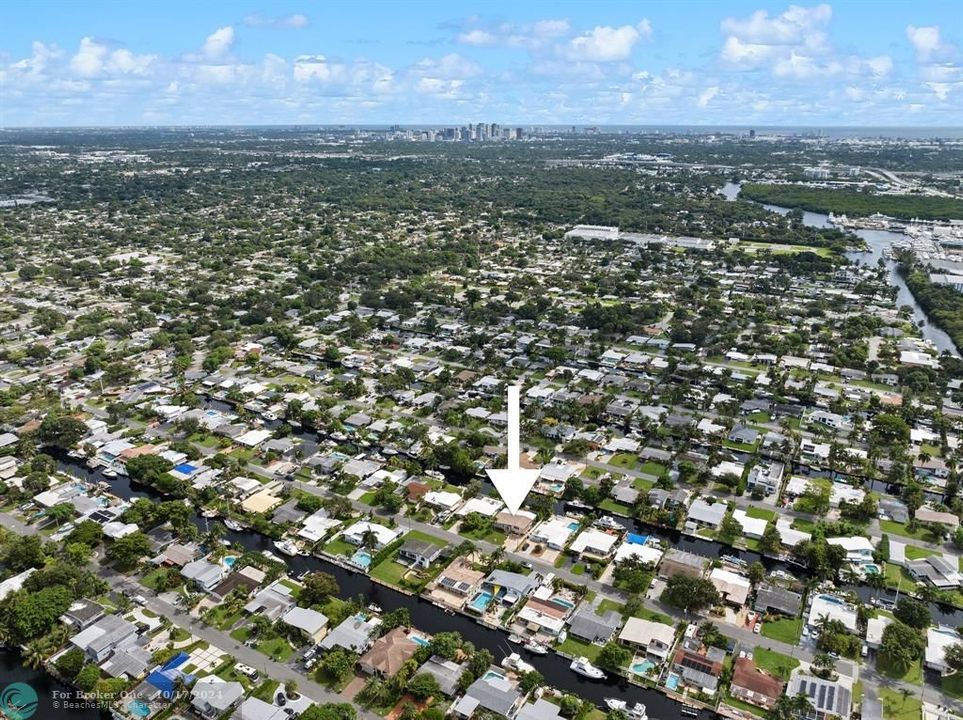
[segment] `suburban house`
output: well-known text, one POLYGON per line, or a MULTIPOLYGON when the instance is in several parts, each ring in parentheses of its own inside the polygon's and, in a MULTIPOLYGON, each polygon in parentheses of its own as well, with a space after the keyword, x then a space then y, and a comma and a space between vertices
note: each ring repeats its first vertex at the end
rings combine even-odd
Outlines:
POLYGON ((735 658, 730 689, 730 694, 737 699, 769 710, 775 706, 782 694, 784 686, 782 681, 757 667, 754 661, 745 657, 735 658))
POLYGON ((310 608, 293 607, 284 614, 281 620, 285 625, 295 628, 301 631, 307 639, 316 644, 323 638, 327 631, 328 619, 325 615, 310 608))
POLYGON ((710 572, 709 579, 722 597, 723 601, 738 609, 744 606, 751 588, 751 583, 747 577, 722 568, 715 568, 710 572))
POLYGON ((464 666, 447 659, 437 656, 432 656, 419 668, 416 674, 427 673, 435 678, 441 690, 446 696, 451 697, 457 692, 459 679, 464 671, 464 666))
POLYGON ((665 554, 658 568, 658 576, 667 579, 679 574, 683 574, 692 577, 703 577, 708 562, 707 558, 686 551, 670 548, 665 554))
POLYGON ((747 487, 750 491, 758 489, 766 496, 778 493, 783 480, 785 468, 784 464, 780 462, 772 462, 765 465, 760 464, 753 467, 750 471, 747 480, 747 487))
POLYGON ((827 720, 833 717, 846 718, 850 717, 852 710, 852 688, 845 683, 847 679, 841 676, 836 680, 825 680, 802 672, 797 670, 790 679, 787 690, 787 695, 794 696, 800 694, 804 695, 813 707, 815 720, 827 720))
POLYGON ((963 642, 963 637, 953 629, 943 626, 926 628, 926 646, 924 658, 925 667, 943 673, 947 672, 950 668, 946 663, 945 656, 946 649, 955 644, 963 642))
POLYGON ((959 573, 958 563, 949 561, 941 555, 932 555, 921 559, 905 561, 904 566, 915 579, 941 589, 950 589, 959 587, 963 581, 963 574, 959 573))
POLYGON ((360 657, 359 665, 362 671, 371 675, 380 675, 384 677, 393 677, 401 668, 418 651, 419 645, 409 638, 404 628, 396 627, 374 642, 366 653, 360 657))
POLYGON ((529 535, 529 539, 534 542, 546 545, 550 549, 558 551, 564 550, 569 540, 575 531, 579 529, 579 523, 566 517, 555 517, 538 524, 529 535))
POLYGON ((503 673, 500 669, 493 667, 468 687, 464 695, 452 705, 451 711, 455 716, 466 719, 471 717, 480 709, 488 711, 509 718, 513 717, 521 704, 523 697, 516 687, 503 673))
POLYGON ((675 635, 675 629, 670 625, 641 618, 630 617, 619 634, 619 641, 623 644, 661 661, 666 659, 674 643, 675 635))
POLYGON ((398 551, 397 561, 414 568, 427 569, 441 554, 446 547, 427 540, 411 539, 404 542, 398 551))
POLYGON ((515 605, 519 600, 529 596, 539 584, 536 579, 522 574, 496 569, 489 574, 482 582, 481 589, 485 592, 491 593, 495 601, 507 606, 515 605))
POLYGON ((496 516, 493 524, 494 528, 513 536, 524 536, 532 527, 537 516, 533 513, 524 510, 520 510, 515 514, 505 511, 499 512, 496 516))
POLYGON ((569 550, 574 553, 592 558, 604 560, 610 558, 619 539, 617 535, 591 527, 584 530, 572 541, 569 550))
POLYGON ((763 583, 758 586, 756 592, 756 597, 753 607, 757 612, 782 614, 788 617, 798 617, 802 606, 802 595, 784 588, 763 583))
POLYGON ((107 659, 114 651, 120 647, 133 643, 137 635, 137 629, 134 624, 117 615, 106 615, 76 635, 70 640, 71 644, 83 651, 88 659, 99 664, 107 659))
POLYGON ((591 643, 602 644, 607 643, 618 629, 622 621, 622 615, 614 610, 609 610, 603 615, 597 614, 595 609, 584 603, 568 619, 569 627, 568 634, 591 643))
POLYGON ((179 573, 186 579, 193 582, 201 589, 206 592, 210 592, 222 579, 224 575, 225 569, 222 564, 215 564, 202 559, 200 560, 194 560, 185 564, 179 573))
POLYGON ((689 508, 687 516, 686 528, 691 530, 700 527, 710 528, 714 530, 718 529, 728 509, 727 504, 723 502, 710 503, 701 498, 697 498, 689 508))
POLYGON ((372 639, 381 623, 379 618, 365 619, 357 615, 348 617, 344 621, 334 628, 321 640, 320 645, 323 649, 328 650, 335 647, 339 647, 356 652, 363 652, 371 645, 372 639))
POLYGON ((244 695, 244 688, 241 683, 225 681, 215 675, 210 675, 197 680, 191 690, 191 706, 204 718, 211 720, 218 718, 232 708, 244 695))
POLYGON ((343 532, 342 537, 345 541, 359 547, 365 546, 367 538, 371 537, 373 550, 378 550, 395 541, 402 533, 398 530, 389 528, 380 524, 363 520, 355 523, 343 532))
POLYGON ((684 684, 710 696, 715 695, 723 668, 723 663, 726 657, 726 652, 719 648, 703 645, 699 639, 690 638, 683 641, 673 657, 672 662, 672 670, 680 675, 684 684))
POLYGON ((104 616, 104 608, 99 604, 87 599, 84 599, 73 602, 66 612, 60 616, 60 620, 78 632, 85 629, 104 616))
POLYGON ((251 614, 259 614, 274 622, 296 605, 290 588, 277 580, 267 587, 259 591, 244 607, 244 611, 251 614))
POLYGON ((248 697, 238 706, 231 717, 231 720, 289 720, 289 714, 285 712, 286 708, 269 703, 254 697, 248 697))

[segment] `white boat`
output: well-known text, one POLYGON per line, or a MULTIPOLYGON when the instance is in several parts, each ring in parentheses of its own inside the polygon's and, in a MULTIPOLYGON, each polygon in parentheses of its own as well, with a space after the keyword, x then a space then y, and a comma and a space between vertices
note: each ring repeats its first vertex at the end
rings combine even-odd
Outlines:
POLYGON ((535 667, 523 660, 518 653, 512 653, 505 657, 501 663, 502 667, 521 673, 527 673, 535 671, 535 667))
POLYGON ((280 551, 286 555, 291 556, 296 556, 300 553, 298 546, 291 539, 284 539, 280 540, 274 541, 274 546, 280 551))
POLYGON ((234 520, 230 519, 225 519, 224 524, 227 528, 233 531, 240 531, 244 529, 244 526, 240 523, 234 520))
POLYGON ((508 638, 511 643, 518 644, 522 644, 524 641, 522 637, 518 635, 513 633, 508 638))
POLYGON ((371 612, 377 614, 381 614, 383 611, 381 607, 374 603, 372 603, 367 606, 367 609, 371 612))
POLYGON ((118 474, 116 470, 109 468, 102 470, 102 476, 110 478, 116 478, 118 474))
POLYGON ((531 653, 538 655, 546 655, 548 652, 548 648, 544 645, 535 641, 530 641, 524 645, 524 649, 531 653))
POLYGON ((605 679, 607 676, 605 672, 594 666, 586 657, 579 657, 570 663, 570 669, 574 672, 585 677, 592 679, 605 679))
POLYGON ((218 517, 219 513, 218 509, 208 508, 201 511, 200 515, 205 518, 214 518, 218 517))
POLYGON ((646 706, 641 703, 636 703, 630 707, 626 701, 616 698, 604 698, 605 705, 611 710, 620 712, 626 715, 631 720, 647 720, 647 713, 646 706))
POLYGON ((260 552, 264 557, 271 561, 283 563, 284 561, 278 556, 267 550, 264 550, 260 552))

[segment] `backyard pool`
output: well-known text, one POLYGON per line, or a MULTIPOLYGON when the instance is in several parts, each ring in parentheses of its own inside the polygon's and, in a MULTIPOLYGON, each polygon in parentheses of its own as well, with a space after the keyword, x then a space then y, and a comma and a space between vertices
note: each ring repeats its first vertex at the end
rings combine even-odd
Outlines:
POLYGON ((862 570, 865 575, 879 575, 881 571, 878 565, 871 563, 867 563, 862 565, 862 570))
POLYGON ((358 550, 351 556, 351 562, 358 566, 366 569, 370 567, 372 558, 368 552, 363 550, 358 550))
POLYGON ((636 663, 631 666, 632 671, 637 674, 641 675, 645 675, 650 670, 655 667, 655 663, 649 660, 645 660, 641 662, 636 663))
POLYGON ((231 555, 226 555, 223 559, 224 565, 229 569, 233 567, 237 560, 237 556, 231 555))
POLYGON ((505 676, 502 674, 493 670, 489 670, 484 676, 484 680, 499 679, 505 680, 505 676))
POLYGON ((472 600, 469 605, 470 609, 480 614, 484 613, 491 602, 493 598, 493 594, 486 591, 481 591, 472 600))
POLYGON ((415 643, 420 646, 428 646, 431 642, 423 636, 413 632, 408 634, 408 638, 415 643))
POLYGON ((151 712, 150 708, 144 701, 137 699, 131 701, 127 704, 127 708, 131 715, 140 718, 145 718, 149 716, 151 712))
POLYGON ((551 598, 551 603, 552 603, 562 608, 567 609, 572 609, 576 606, 571 602, 564 598, 556 597, 551 598))
POLYGON ((675 690, 678 688, 680 677, 674 674, 670 674, 666 681, 666 687, 671 690, 675 690))
POLYGON ((572 522, 567 526, 570 530, 574 531, 579 529, 580 525, 578 522, 572 522))

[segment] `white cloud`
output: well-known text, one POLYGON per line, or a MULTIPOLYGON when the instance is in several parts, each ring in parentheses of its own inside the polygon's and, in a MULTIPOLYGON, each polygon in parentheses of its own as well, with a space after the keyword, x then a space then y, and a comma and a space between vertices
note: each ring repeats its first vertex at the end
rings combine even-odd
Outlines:
POLYGON ((299 13, 277 18, 269 17, 259 13, 253 13, 244 17, 243 23, 250 27, 262 27, 285 28, 300 29, 309 26, 309 21, 306 15, 299 13))
POLYGON ((566 36, 571 30, 569 21, 562 18, 562 20, 544 20, 536 22, 532 27, 532 35, 541 38, 553 38, 566 36))
POLYGON ((697 98, 697 105, 701 108, 707 107, 712 100, 719 92, 719 86, 713 86, 705 89, 697 98))
POLYGON ((137 55, 126 49, 117 49, 111 53, 107 65, 107 71, 120 74, 141 75, 147 73, 150 68, 157 59, 156 55, 149 54, 137 55))
POLYGON ((325 83, 331 81, 341 73, 342 66, 329 63, 324 55, 302 55, 295 58, 293 69, 293 78, 299 82, 305 82, 313 80, 325 83))
POLYGON ((81 39, 78 51, 71 59, 70 64, 71 68, 74 73, 83 77, 93 77, 99 75, 102 71, 108 50, 106 46, 89 37, 85 37, 81 39))
POLYGON ((31 46, 32 52, 31 57, 22 59, 13 63, 10 69, 36 77, 43 75, 46 69, 64 57, 63 50, 54 45, 48 45, 40 41, 34 41, 31 46))
POLYGON ((473 30, 463 33, 458 36, 458 41, 463 44, 475 46, 490 46, 494 45, 498 42, 498 38, 494 34, 484 30, 478 29, 473 30))
POLYGON ((741 20, 730 17, 722 21, 721 28, 724 33, 748 43, 762 45, 789 45, 808 44, 808 36, 821 32, 821 28, 828 24, 832 16, 831 7, 825 3, 811 8, 791 6, 779 16, 770 17, 766 10, 757 10, 747 19, 741 20))
POLYGON ((906 29, 906 34, 908 39, 915 49, 919 60, 927 61, 944 48, 940 35, 940 28, 937 26, 928 26, 918 27, 910 24, 906 29))
POLYGON ((436 77, 446 79, 462 79, 477 76, 482 73, 482 68, 476 63, 456 53, 450 53, 438 59, 425 58, 417 63, 414 69, 417 74, 427 77, 436 77))
POLYGON ((651 33, 651 26, 647 19, 635 26, 627 25, 616 28, 608 26, 597 26, 592 30, 572 39, 569 44, 567 53, 570 58, 596 62, 608 62, 628 59, 635 44, 644 37, 648 37, 651 33))
POLYGON ((202 48, 203 55, 211 59, 218 59, 223 57, 229 53, 233 46, 235 38, 235 32, 233 26, 224 26, 216 30, 207 37, 202 48))

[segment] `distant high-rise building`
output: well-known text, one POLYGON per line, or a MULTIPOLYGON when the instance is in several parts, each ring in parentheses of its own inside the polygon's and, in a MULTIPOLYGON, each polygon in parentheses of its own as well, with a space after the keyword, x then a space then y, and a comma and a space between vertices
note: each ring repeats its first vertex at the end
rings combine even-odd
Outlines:
POLYGON ((519 127, 515 129, 515 140, 519 140, 523 139, 523 128, 519 127))
POLYGON ((749 138, 751 139, 755 139, 756 135, 756 133, 755 129, 750 129, 749 132, 749 138))

